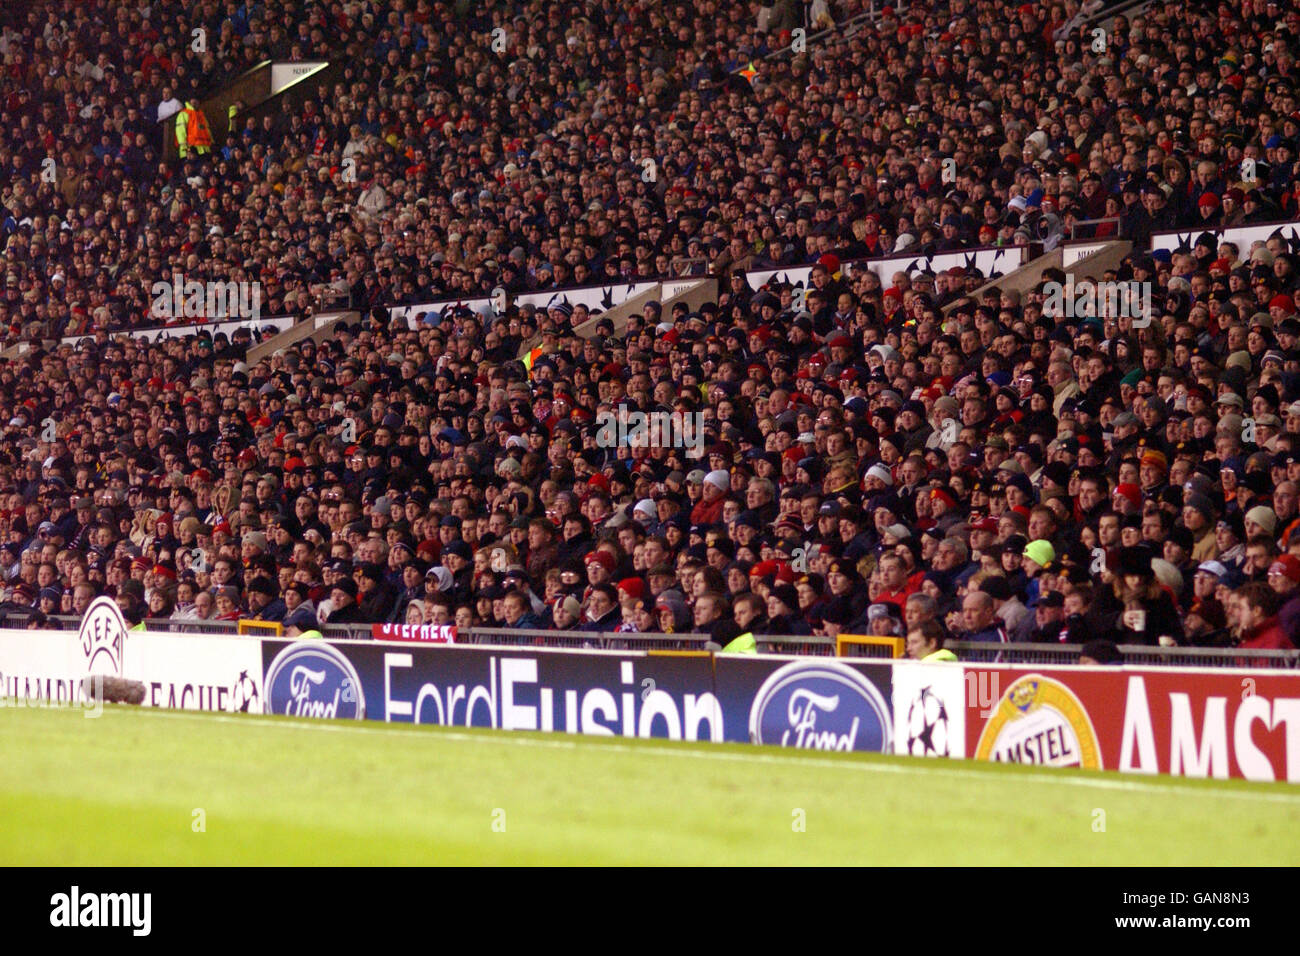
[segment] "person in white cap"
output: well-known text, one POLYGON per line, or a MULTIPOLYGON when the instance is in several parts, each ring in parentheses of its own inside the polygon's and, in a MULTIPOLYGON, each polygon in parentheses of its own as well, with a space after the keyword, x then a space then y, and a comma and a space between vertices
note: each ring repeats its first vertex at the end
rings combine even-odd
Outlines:
POLYGON ((877 463, 869 468, 864 477, 864 490, 869 493, 880 492, 894 485, 892 474, 887 466, 877 463))
POLYGON ((702 525, 714 524, 720 522, 726 497, 730 489, 730 474, 726 470, 718 469, 707 473, 704 478, 701 501, 691 510, 691 524, 702 525))
POLYGON ((633 509, 632 518, 644 527, 647 527, 656 521, 657 513, 655 502, 651 499, 647 498, 637 502, 633 509))

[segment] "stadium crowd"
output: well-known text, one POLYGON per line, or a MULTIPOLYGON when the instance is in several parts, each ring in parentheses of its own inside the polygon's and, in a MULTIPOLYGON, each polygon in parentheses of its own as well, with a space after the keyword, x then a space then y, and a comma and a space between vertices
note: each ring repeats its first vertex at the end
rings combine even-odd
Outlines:
MULTIPOLYGON (((1294 62, 1286 40, 1300 14, 1255 0, 1240 14, 1208 4, 1152 9, 1101 38, 1076 23, 1079 5, 953 1, 949 7, 887 7, 882 21, 796 36, 802 5, 781 0, 760 31, 757 5, 616 3, 374 4, 142 2, 134 5, 47 0, 0 11, 0 52, 5 64, 3 183, 5 263, 4 325, 8 339, 153 325, 151 284, 179 272, 189 279, 261 283, 263 314, 305 314, 326 304, 366 309, 504 289, 513 293, 700 270, 724 277, 738 269, 1002 243, 1057 242, 1078 221, 1112 217, 1138 242, 1158 228, 1200 228, 1294 217, 1294 62), (237 112, 212 155, 164 163, 160 146, 181 106, 221 88, 263 57, 298 61, 332 55, 344 68, 292 114, 237 112), (1253 182, 1237 183, 1243 158, 1257 161, 1253 182)), ((865 5, 848 0, 810 18, 852 25, 865 5)))
MULTIPOLYGON (((40 2, 0 13, 4 133, 0 135, 7 342, 94 333, 77 346, 40 347, 0 365, 0 563, 7 606, 33 616, 80 612, 98 594, 113 594, 130 617, 279 620, 295 634, 329 623, 397 622, 616 632, 705 632, 739 650, 763 635, 904 634, 929 648, 945 639, 1293 646, 1300 636, 1300 318, 1300 252, 1282 230, 1250 249, 1216 241, 1213 228, 1297 218, 1296 10, 1274 4, 1155 6, 1099 39, 1077 21, 1078 5, 964 1, 890 9, 882 21, 824 33, 790 56, 800 4, 753 5, 541 4, 198 3, 150 4, 40 2), (1036 242, 1051 250, 1080 221, 1102 219, 1093 235, 1121 234, 1136 250, 1110 278, 1152 285, 1151 325, 1108 314, 1067 315, 1046 304, 1054 269, 1030 292, 978 292, 979 275, 898 273, 889 286, 842 263, 869 256, 1036 242), (266 312, 309 317, 331 293, 363 317, 250 365, 251 329, 150 342, 113 334, 148 324, 151 283, 179 271, 198 280, 260 282, 266 312), (242 121, 212 155, 162 162, 159 123, 267 56, 305 59, 340 54, 344 77, 291 116, 242 121), (720 296, 695 311, 651 305, 627 324, 576 335, 587 314, 562 300, 483 314, 455 306, 392 322, 387 307, 505 289, 508 294, 671 274, 681 260, 718 278, 720 296), (661 412, 701 424, 700 442, 608 440, 608 415, 661 412), (802 310, 788 285, 750 290, 747 270, 814 265, 802 310), (1174 254, 1148 252, 1151 232, 1179 228, 1192 238, 1174 254), (195 25, 207 30, 207 53, 190 46, 195 25)), ((809 14, 848 24, 863 6, 837 3, 809 14)))

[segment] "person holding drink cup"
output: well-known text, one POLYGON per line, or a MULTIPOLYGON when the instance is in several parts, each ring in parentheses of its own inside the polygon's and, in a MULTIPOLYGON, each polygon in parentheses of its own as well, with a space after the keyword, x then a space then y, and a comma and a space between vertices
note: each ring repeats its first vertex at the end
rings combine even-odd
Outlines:
POLYGON ((1183 625, 1173 598, 1157 579, 1152 567, 1154 552, 1145 545, 1120 548, 1117 564, 1110 578, 1110 587, 1101 589, 1097 601, 1089 615, 1090 631, 1120 644, 1175 646, 1184 642, 1183 625))

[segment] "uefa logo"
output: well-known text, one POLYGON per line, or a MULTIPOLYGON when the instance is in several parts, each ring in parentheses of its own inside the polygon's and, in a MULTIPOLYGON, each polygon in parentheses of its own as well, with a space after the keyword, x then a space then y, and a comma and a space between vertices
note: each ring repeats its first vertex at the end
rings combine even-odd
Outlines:
POLYGON ((91 675, 122 676, 124 646, 128 630, 128 626, 115 599, 106 595, 95 599, 86 609, 79 627, 78 641, 86 663, 86 672, 91 675))
POLYGON ((892 746, 892 722, 890 709, 880 691, 860 672, 839 663, 796 661, 783 666, 768 677, 757 693, 750 714, 749 727, 751 742, 814 750, 888 752, 892 746))
POLYGON ((360 719, 365 715, 364 696, 358 676, 350 661, 337 649, 327 644, 314 642, 297 642, 283 649, 269 665, 265 682, 265 705, 267 713, 301 717, 360 719))

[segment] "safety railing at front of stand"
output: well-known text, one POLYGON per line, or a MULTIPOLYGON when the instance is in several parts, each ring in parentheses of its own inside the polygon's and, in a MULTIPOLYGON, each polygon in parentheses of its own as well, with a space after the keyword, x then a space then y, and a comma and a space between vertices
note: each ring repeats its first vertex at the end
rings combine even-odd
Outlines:
MULTIPOLYGON (((1152 666, 1184 666, 1276 668, 1295 669, 1300 666, 1300 651, 1233 648, 1168 647, 1137 645, 1118 645, 1125 664, 1152 666)), ((944 645, 963 662, 978 663, 1037 664, 1050 666, 1078 664, 1082 645, 1062 644, 1038 644, 950 641, 944 645)))
POLYGON ((859 30, 877 22, 883 18, 883 13, 876 10, 875 0, 871 0, 868 9, 843 22, 809 34, 808 12, 811 4, 804 4, 803 19, 804 40, 798 48, 792 44, 783 46, 771 51, 759 59, 768 60, 780 59, 811 47, 815 50, 826 38, 837 39, 854 37, 859 30))
POLYGON ((769 635, 755 635, 759 650, 763 653, 832 656, 836 655, 836 644, 835 639, 819 635, 793 635, 789 636, 769 635))
POLYGON ((1271 668, 1300 669, 1300 651, 1263 649, 1233 648, 1157 647, 1137 645, 1120 645, 1119 649, 1128 664, 1192 666, 1271 668))
MULTIPOLYGON (((458 631, 456 641, 461 644, 682 653, 705 652, 718 649, 706 633, 664 634, 545 630, 476 627, 458 631)), ((1300 669, 1300 650, 1282 650, 1118 645, 1125 664, 1149 666, 1194 666, 1240 668, 1300 669)), ((1078 664, 1082 645, 949 641, 945 646, 964 662, 1058 666, 1078 664)), ((841 641, 821 635, 756 635, 760 653, 890 659, 898 655, 897 638, 866 643, 861 637, 841 641)), ((239 635, 242 622, 174 619, 149 619, 144 622, 149 631, 239 635)), ((372 640, 372 624, 326 625, 320 629, 325 637, 346 640, 372 640)), ((31 614, 0 612, 0 627, 24 629, 31 614)), ((79 617, 50 616, 45 629, 76 630, 80 624, 79 617)), ((246 621, 242 630, 251 630, 246 621)))
POLYGON ((1073 240, 1098 238, 1098 227, 1108 223, 1114 226, 1113 232, 1100 238, 1112 240, 1123 238, 1122 234, 1122 221, 1120 217, 1102 217, 1094 219, 1076 220, 1071 223, 1070 239, 1073 240))
POLYGON ((670 634, 599 632, 568 630, 542 630, 476 627, 457 632, 457 642, 470 644, 612 650, 661 651, 704 651, 709 640, 709 635, 692 633, 670 634))
POLYGON ((958 641, 948 640, 943 647, 953 652, 962 662, 979 663, 1004 663, 1058 665, 1077 665, 1080 654, 1080 645, 1050 644, 1022 644, 987 642, 958 641))

